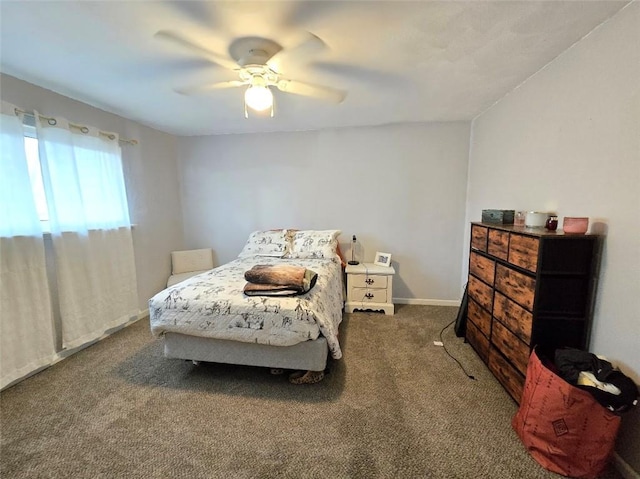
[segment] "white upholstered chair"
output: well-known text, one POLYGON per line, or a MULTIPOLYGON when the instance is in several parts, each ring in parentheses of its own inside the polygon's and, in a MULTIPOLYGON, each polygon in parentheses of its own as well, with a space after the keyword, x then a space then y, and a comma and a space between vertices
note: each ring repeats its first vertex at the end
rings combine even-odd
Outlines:
POLYGON ((195 275, 213 269, 213 252, 210 247, 205 249, 200 249, 180 251, 175 251, 171 253, 172 273, 167 282, 167 287, 171 286, 195 275))

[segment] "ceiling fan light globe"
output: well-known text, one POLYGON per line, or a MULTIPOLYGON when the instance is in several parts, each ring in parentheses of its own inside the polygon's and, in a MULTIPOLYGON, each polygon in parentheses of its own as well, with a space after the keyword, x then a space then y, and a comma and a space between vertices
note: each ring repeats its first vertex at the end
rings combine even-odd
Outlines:
POLYGON ((273 103, 273 95, 270 89, 265 86, 250 86, 245 92, 245 104, 256 111, 263 111, 271 107, 273 103))

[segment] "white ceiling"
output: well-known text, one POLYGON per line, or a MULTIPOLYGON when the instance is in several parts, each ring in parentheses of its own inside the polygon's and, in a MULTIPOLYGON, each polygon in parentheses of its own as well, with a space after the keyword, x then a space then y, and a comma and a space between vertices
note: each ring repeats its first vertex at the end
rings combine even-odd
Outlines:
POLYGON ((622 1, 392 1, 189 2, 185 1, 1 1, 0 6, 1 72, 166 132, 181 135, 198 135, 266 131, 287 131, 410 122, 470 120, 630 2, 622 1), (243 117, 243 88, 217 90, 190 96, 180 95, 172 89, 235 79, 236 73, 153 36, 159 30, 172 30, 207 49, 227 56, 230 43, 239 37, 256 36, 273 39, 286 48, 296 46, 304 32, 312 32, 325 42, 324 48, 286 56, 280 71, 289 78, 348 90, 346 100, 339 105, 276 91, 275 118, 243 117))

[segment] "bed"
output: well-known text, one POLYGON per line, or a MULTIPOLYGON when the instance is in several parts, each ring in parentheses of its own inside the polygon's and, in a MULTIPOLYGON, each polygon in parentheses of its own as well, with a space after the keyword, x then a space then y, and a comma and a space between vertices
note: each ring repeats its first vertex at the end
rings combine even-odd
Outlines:
POLYGON ((149 300, 151 333, 164 339, 164 356, 172 358, 318 372, 325 370, 328 356, 340 360, 342 353, 338 338, 338 329, 342 319, 344 296, 342 261, 337 251, 338 230, 272 230, 253 232, 237 259, 211 270, 192 277, 160 292, 149 300), (304 294, 283 297, 263 296, 249 296, 243 293, 246 285, 245 273, 256 265, 293 265, 318 273, 314 286, 304 294))

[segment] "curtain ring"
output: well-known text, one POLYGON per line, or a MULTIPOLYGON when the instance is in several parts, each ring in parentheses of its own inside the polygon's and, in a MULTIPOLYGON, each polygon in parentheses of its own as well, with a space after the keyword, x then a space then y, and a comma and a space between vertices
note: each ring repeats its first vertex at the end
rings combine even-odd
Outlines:
POLYGON ((80 131, 84 134, 90 133, 89 132, 89 128, 85 126, 84 126, 80 128, 80 131))
POLYGON ((49 125, 54 126, 57 124, 57 120, 53 118, 49 118, 47 121, 49 125))

